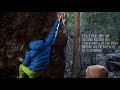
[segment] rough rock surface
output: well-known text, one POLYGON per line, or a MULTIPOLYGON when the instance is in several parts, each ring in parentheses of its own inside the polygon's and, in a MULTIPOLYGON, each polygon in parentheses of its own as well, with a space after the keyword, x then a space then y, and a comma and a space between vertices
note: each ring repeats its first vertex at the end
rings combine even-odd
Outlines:
MULTIPOLYGON (((18 56, 20 56, 24 57, 24 52, 27 48, 28 44, 31 39, 44 39, 47 35, 51 29, 53 24, 55 21, 57 17, 57 16, 56 12, 0 12, 0 48, 0 78, 16 78, 18 74, 19 61, 17 59, 18 56)), ((41 76, 46 77, 64 77, 64 72, 66 60, 64 52, 64 49, 67 43, 67 35, 65 30, 66 29, 61 27, 58 33, 58 35, 55 42, 54 43, 51 50, 51 61, 48 70, 41 76)))

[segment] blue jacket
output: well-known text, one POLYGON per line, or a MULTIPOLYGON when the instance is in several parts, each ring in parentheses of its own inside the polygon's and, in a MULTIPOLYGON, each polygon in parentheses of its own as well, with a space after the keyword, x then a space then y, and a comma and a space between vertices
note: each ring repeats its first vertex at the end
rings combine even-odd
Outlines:
POLYGON ((24 60, 22 62, 23 65, 27 67, 31 70, 37 72, 41 71, 39 70, 43 70, 47 69, 50 61, 50 54, 51 46, 57 35, 58 30, 59 22, 57 19, 53 26, 47 37, 46 36, 45 40, 41 40, 31 41, 29 44, 30 51, 26 51, 24 60))

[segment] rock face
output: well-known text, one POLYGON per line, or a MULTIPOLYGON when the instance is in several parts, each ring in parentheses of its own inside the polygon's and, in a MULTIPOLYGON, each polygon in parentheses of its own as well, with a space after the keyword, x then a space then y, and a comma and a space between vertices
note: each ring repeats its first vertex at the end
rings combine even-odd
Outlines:
MULTIPOLYGON (((57 16, 56 12, 0 12, 0 32, 1 30, 0 37, 0 76, 2 78, 16 78, 18 74, 19 61, 17 59, 18 56, 24 57, 24 52, 27 48, 29 42, 32 38, 32 40, 37 39, 43 39, 47 36, 53 25, 57 17, 57 16)), ((44 72, 42 76, 45 77, 64 77, 64 72, 66 60, 64 52, 67 42, 67 35, 65 29, 66 28, 60 27, 59 30, 56 40, 52 46, 51 51, 51 59, 49 67, 47 71, 44 72)))
POLYGON ((118 46, 116 50, 112 53, 107 54, 103 55, 105 54, 101 54, 97 55, 97 58, 96 59, 100 62, 98 64, 105 66, 109 72, 109 78, 120 78, 120 46, 118 46))

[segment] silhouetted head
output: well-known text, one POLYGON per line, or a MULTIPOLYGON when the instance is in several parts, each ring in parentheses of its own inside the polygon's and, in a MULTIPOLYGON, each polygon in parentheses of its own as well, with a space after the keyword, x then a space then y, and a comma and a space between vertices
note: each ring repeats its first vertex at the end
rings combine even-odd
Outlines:
POLYGON ((107 78, 108 76, 108 71, 104 66, 98 65, 90 65, 92 66, 88 66, 88 68, 86 70, 86 78, 107 78))

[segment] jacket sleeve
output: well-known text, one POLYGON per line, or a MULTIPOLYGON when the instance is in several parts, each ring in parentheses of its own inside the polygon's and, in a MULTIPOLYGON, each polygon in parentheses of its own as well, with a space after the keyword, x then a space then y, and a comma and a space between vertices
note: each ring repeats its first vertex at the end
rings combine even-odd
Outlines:
POLYGON ((47 37, 45 38, 46 44, 45 42, 45 46, 47 46, 51 45, 56 38, 58 32, 59 22, 57 19, 53 26, 47 37))
POLYGON ((23 65, 27 67, 30 65, 31 61, 30 55, 28 51, 26 51, 25 56, 25 57, 22 62, 23 65))

